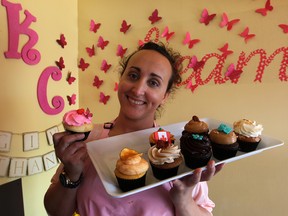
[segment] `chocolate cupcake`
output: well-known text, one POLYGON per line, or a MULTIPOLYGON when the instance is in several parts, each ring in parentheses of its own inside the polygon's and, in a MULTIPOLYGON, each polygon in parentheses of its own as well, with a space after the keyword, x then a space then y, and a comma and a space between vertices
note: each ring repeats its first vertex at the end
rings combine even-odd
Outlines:
POLYGON ((208 124, 206 122, 202 121, 195 115, 194 115, 190 121, 184 126, 184 130, 182 131, 182 135, 186 134, 187 133, 192 134, 196 134, 206 136, 208 136, 209 130, 208 124))
POLYGON ((212 149, 210 141, 208 137, 209 136, 205 136, 197 134, 184 133, 181 137, 180 139, 180 143, 181 153, 183 154, 185 161, 186 166, 192 169, 194 169, 200 167, 206 166, 212 156, 212 149))
POLYGON ((217 129, 210 130, 212 131, 209 133, 209 137, 211 141, 212 148, 213 154, 214 157, 219 160, 223 160, 236 156, 239 147, 239 143, 237 141, 237 137, 232 128, 227 125, 221 123, 217 129))

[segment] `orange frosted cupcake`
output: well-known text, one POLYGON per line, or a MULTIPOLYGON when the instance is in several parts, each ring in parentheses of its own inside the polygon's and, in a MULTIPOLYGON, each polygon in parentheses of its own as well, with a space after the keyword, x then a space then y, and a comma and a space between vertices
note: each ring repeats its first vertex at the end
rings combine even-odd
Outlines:
POLYGON ((212 147, 213 155, 216 159, 221 160, 227 159, 236 156, 239 146, 238 142, 237 141, 237 137, 232 128, 227 125, 223 124, 220 124, 218 128, 210 131, 209 135, 211 142, 212 147))
POLYGON ((68 111, 64 114, 62 124, 66 131, 69 131, 73 133, 83 133, 85 134, 85 138, 83 140, 87 139, 91 130, 93 129, 92 117, 93 115, 88 108, 86 110, 82 108, 81 109, 68 111))
POLYGON ((142 157, 142 153, 139 153, 133 149, 125 148, 123 149, 122 149, 119 155, 119 159, 117 160, 116 167, 114 171, 118 184, 121 190, 125 192, 128 191, 144 186, 145 186, 146 178, 146 174, 149 167, 149 165, 147 161, 143 158, 142 157))

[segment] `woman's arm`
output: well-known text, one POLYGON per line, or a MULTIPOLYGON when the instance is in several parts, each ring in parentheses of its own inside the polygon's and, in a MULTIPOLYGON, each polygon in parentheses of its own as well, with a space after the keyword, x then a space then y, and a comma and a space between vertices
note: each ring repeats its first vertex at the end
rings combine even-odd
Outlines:
MULTIPOLYGON (((84 167, 84 163, 87 153, 86 144, 83 142, 76 142, 84 138, 84 134, 72 134, 65 132, 61 132, 63 133, 58 133, 53 136, 54 146, 56 155, 61 161, 64 166, 65 172, 68 177, 71 181, 76 182, 80 177, 83 171, 84 167)), ((56 215, 66 216, 64 215, 71 216, 76 208, 76 200, 77 188, 67 188, 62 185, 59 180, 56 182, 51 184, 45 195, 44 199, 44 203, 46 210, 49 215, 58 216, 56 215)))
POLYGON ((177 216, 210 216, 213 214, 208 211, 197 204, 194 200, 192 196, 192 192, 196 185, 201 181, 206 181, 210 180, 213 176, 221 170, 224 164, 222 164, 215 166, 215 161, 210 161, 207 166, 207 169, 203 172, 201 168, 195 169, 192 175, 186 176, 181 179, 176 179, 178 180, 173 181, 173 187, 170 191, 171 198, 175 207, 175 211, 177 216))

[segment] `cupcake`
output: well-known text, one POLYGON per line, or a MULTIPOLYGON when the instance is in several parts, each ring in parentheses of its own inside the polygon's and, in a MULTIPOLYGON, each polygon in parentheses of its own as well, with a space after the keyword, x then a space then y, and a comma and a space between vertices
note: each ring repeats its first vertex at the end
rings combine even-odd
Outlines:
POLYGON ((64 114, 62 124, 66 131, 69 131, 73 133, 83 133, 85 134, 85 138, 80 141, 86 140, 89 135, 90 132, 93 128, 92 118, 93 114, 90 112, 88 108, 86 110, 82 108, 83 109, 73 110, 69 111, 64 114))
POLYGON ((151 146, 148 151, 148 156, 152 170, 154 177, 160 180, 161 180, 172 177, 176 175, 177 175, 178 169, 183 160, 183 156, 181 155, 180 150, 177 145, 175 145, 171 143, 169 143, 164 140, 158 140, 155 145, 151 146))
POLYGON ((261 140, 261 135, 263 130, 263 126, 261 124, 257 124, 256 121, 253 121, 245 119, 240 120, 233 123, 233 129, 237 136, 237 140, 239 144, 239 150, 245 152, 255 151, 258 145, 261 140))
POLYGON ((150 134, 149 139, 150 146, 151 146, 155 145, 158 140, 161 139, 163 140, 163 137, 161 137, 161 133, 162 134, 168 133, 167 134, 165 138, 168 143, 174 143, 175 141, 174 135, 170 133, 170 132, 163 129, 164 128, 159 128, 158 130, 150 134))
POLYGON ((206 122, 202 121, 196 116, 194 115, 190 121, 184 126, 184 130, 182 131, 182 135, 186 133, 193 134, 203 135, 204 136, 208 136, 209 130, 208 124, 206 122))
POLYGON ((139 153, 133 149, 125 148, 123 149, 122 149, 119 155, 120 158, 117 160, 116 167, 114 171, 119 187, 123 192, 129 191, 140 187, 145 186, 146 178, 146 174, 149 167, 149 165, 147 161, 143 158, 142 157, 142 153, 139 153))
POLYGON ((209 160, 211 159, 212 155, 212 149, 209 137, 207 136, 196 134, 185 133, 181 136, 180 140, 180 144, 181 152, 184 157, 185 162, 186 166, 192 169, 194 169, 200 167, 206 166, 209 160))
POLYGON ((238 142, 237 141, 237 137, 232 128, 227 125, 221 123, 217 129, 210 130, 212 131, 209 134, 209 139, 210 137, 212 147, 213 155, 216 159, 221 160, 227 159, 235 156, 237 153, 239 146, 238 142))

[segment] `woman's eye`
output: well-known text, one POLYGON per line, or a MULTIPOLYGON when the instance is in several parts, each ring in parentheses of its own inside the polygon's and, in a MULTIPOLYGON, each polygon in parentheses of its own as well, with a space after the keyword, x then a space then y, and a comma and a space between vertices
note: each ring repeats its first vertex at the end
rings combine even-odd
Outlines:
POLYGON ((128 76, 131 80, 137 80, 139 76, 138 74, 134 73, 129 73, 128 76))
POLYGON ((155 79, 149 81, 149 85, 152 87, 159 87, 160 86, 160 82, 157 80, 153 80, 155 79))

